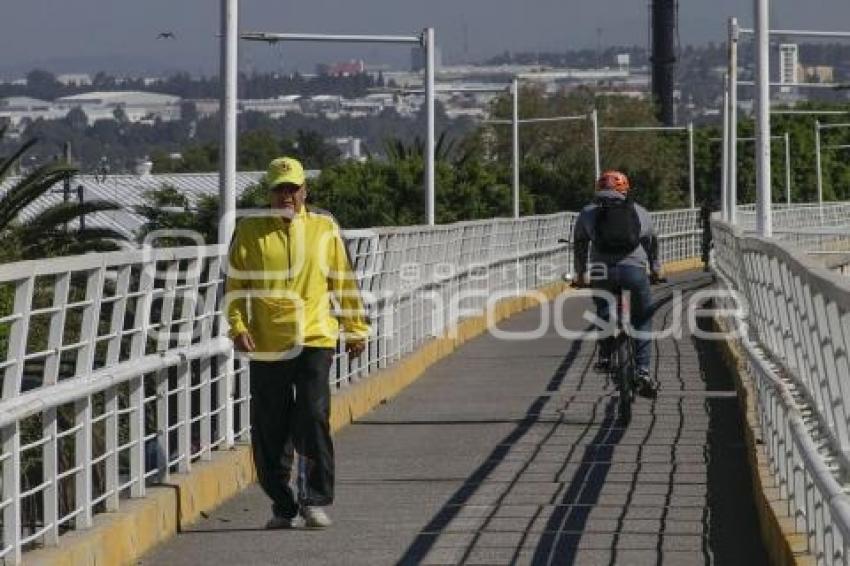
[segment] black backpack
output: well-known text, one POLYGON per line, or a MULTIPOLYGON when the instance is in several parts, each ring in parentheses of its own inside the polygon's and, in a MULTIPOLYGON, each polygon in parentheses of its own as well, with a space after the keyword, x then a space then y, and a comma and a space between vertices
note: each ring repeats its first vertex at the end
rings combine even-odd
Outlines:
POLYGON ((600 199, 598 203, 593 242, 594 247, 603 254, 616 255, 626 255, 635 250, 640 244, 641 226, 639 216, 633 202, 629 199, 600 199))

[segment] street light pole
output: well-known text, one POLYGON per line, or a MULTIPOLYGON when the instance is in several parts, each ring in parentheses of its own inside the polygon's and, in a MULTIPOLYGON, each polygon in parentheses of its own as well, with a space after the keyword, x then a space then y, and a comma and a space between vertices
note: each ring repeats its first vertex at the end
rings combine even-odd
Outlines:
POLYGON ((427 219, 427 224, 433 226, 435 222, 435 83, 435 37, 434 28, 429 27, 424 30, 424 38, 426 53, 425 86, 426 94, 427 129, 426 152, 426 168, 425 183, 427 219))
POLYGON ((728 73, 724 78, 723 109, 722 116, 723 120, 722 131, 722 158, 721 181, 720 193, 721 207, 721 218, 728 223, 729 219, 728 186, 729 162, 729 120, 728 116, 729 110, 729 92, 728 73))
POLYGON ((519 86, 518 79, 514 78, 512 82, 512 153, 513 175, 513 216, 515 219, 520 217, 520 212, 519 197, 520 193, 519 178, 520 174, 519 167, 519 106, 518 102, 519 96, 519 86))
MULTIPOLYGON (((219 114, 221 122, 220 130, 221 134, 219 169, 220 210, 219 214, 218 243, 228 245, 235 226, 235 190, 237 127, 236 116, 237 92, 238 0, 221 0, 221 41, 220 78, 222 85, 219 114)), ((233 427, 234 417, 233 403, 229 402, 231 398, 233 389, 234 358, 232 353, 225 358, 223 373, 225 402, 224 427, 225 446, 229 448, 234 445, 235 439, 233 427)), ((221 316, 221 324, 227 329, 226 317, 221 316)))
POLYGON ((790 152, 790 137, 788 132, 784 132, 785 151, 786 187, 786 203, 789 208, 791 204, 791 185, 790 152))
POLYGON ((594 162, 595 168, 595 175, 594 184, 598 178, 599 179, 601 175, 600 153, 599 134, 598 115, 598 111, 595 107, 591 113, 591 119, 593 131, 594 162))
POLYGON ((728 189, 728 203, 729 209, 728 222, 734 226, 737 222, 737 117, 738 47, 739 31, 737 18, 732 17, 729 21, 729 94, 728 117, 729 122, 728 139, 728 171, 727 175, 728 189))
POLYGON ((756 223, 757 233, 763 237, 772 237, 771 184, 770 117, 769 37, 769 0, 754 0, 756 31, 756 61, 757 65, 756 84, 756 99, 757 103, 756 122, 756 148, 757 212, 756 223))
POLYGON ((693 122, 689 122, 687 126, 689 155, 689 186, 690 208, 695 208, 695 167, 694 144, 694 129, 693 122))
POLYGON ((823 215, 823 183, 822 172, 821 149, 821 125, 819 120, 815 120, 815 132, 816 174, 817 200, 821 216, 823 215))
POLYGON ((238 0, 221 0, 221 43, 220 76, 223 87, 220 98, 221 137, 219 167, 220 210, 219 215, 218 243, 228 245, 235 225, 235 192, 237 125, 236 119, 237 87, 238 0))

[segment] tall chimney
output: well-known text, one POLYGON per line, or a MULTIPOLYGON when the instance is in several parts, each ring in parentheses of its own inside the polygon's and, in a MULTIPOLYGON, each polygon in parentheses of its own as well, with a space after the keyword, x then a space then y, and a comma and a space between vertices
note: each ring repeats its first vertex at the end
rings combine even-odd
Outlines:
POLYGON ((677 4, 678 0, 652 0, 651 10, 652 30, 652 94, 656 109, 656 116, 663 125, 670 126, 675 125, 674 90, 675 82, 676 48, 677 4))

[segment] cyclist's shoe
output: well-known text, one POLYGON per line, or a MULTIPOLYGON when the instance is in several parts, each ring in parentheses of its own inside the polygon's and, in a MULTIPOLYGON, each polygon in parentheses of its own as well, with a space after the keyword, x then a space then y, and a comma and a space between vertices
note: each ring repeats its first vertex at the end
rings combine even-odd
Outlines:
POLYGON ((657 397, 657 385, 651 377, 648 369, 641 368, 637 370, 636 376, 636 389, 638 394, 643 397, 653 399, 657 397))
POLYGON ((611 362, 609 357, 599 356, 596 362, 593 367, 594 371, 601 373, 608 372, 611 367, 611 362))

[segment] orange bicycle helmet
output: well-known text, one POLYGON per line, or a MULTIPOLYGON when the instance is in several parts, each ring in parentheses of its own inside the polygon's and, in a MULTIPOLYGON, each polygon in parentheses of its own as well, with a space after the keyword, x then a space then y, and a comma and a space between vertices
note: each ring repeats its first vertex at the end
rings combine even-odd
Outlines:
POLYGON ((630 188, 630 184, 627 176, 620 171, 610 170, 602 173, 597 182, 597 190, 613 190, 626 195, 630 188))

